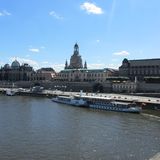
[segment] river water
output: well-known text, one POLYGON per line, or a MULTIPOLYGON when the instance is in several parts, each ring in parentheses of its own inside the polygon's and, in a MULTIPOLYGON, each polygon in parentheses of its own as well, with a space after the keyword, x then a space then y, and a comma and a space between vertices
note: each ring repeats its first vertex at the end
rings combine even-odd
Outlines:
POLYGON ((9 97, 0 95, 0 160, 147 160, 151 157, 160 152, 160 119, 144 115, 138 114, 124 113, 101 111, 91 109, 74 107, 55 103, 50 100, 52 99, 43 98, 27 97, 17 96, 9 97))

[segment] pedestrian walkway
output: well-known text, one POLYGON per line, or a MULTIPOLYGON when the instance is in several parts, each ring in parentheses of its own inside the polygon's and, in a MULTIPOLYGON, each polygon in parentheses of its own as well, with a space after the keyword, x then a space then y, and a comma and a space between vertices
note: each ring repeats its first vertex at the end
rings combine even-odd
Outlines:
POLYGON ((157 154, 150 159, 148 160, 160 160, 160 152, 157 153, 157 154))

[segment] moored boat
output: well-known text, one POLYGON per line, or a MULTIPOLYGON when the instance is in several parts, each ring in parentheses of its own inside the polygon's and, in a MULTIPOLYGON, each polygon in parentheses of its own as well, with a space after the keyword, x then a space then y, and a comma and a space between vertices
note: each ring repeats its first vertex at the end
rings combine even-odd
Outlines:
POLYGON ((82 97, 86 100, 89 107, 90 108, 99 109, 111 111, 124 112, 136 113, 140 113, 142 109, 140 106, 139 106, 134 102, 128 102, 114 101, 113 99, 105 97, 88 96, 84 96, 86 97, 82 97))
POLYGON ((76 106, 84 106, 90 108, 103 110, 112 111, 121 112, 136 113, 140 113, 142 109, 140 106, 139 106, 134 102, 128 102, 114 101, 113 99, 105 97, 89 96, 76 95, 74 96, 58 96, 52 99, 53 102, 61 103, 76 106))
POLYGON ((82 106, 87 107, 88 105, 86 101, 80 97, 68 96, 58 96, 54 98, 52 98, 53 103, 54 102, 65 104, 76 106, 82 106))
POLYGON ((9 96, 14 96, 16 93, 17 92, 12 89, 7 89, 6 91, 6 95, 9 96))

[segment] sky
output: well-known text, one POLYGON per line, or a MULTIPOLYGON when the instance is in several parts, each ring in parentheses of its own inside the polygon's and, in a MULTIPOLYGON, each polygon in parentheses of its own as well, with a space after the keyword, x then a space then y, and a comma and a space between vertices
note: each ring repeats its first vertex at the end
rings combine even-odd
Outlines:
POLYGON ((75 43, 78 43, 83 62, 86 60, 89 69, 106 68, 117 68, 121 65, 123 58, 132 59, 137 59, 160 58, 160 0, 95 0, 91 1, 79 0, 0 0, 0 67, 7 63, 11 64, 13 60, 17 59, 21 63, 28 63, 36 69, 43 67, 53 67, 57 72, 63 69, 66 60, 70 61, 70 58, 73 53, 73 48, 75 43))

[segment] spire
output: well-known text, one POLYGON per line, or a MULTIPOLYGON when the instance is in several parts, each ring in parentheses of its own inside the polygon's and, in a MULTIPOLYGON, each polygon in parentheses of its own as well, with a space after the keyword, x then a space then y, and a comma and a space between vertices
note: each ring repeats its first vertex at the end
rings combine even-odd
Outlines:
POLYGON ((87 62, 85 61, 84 65, 84 69, 87 69, 87 62))
POLYGON ((65 69, 69 68, 68 67, 68 63, 66 59, 65 65, 65 69))

